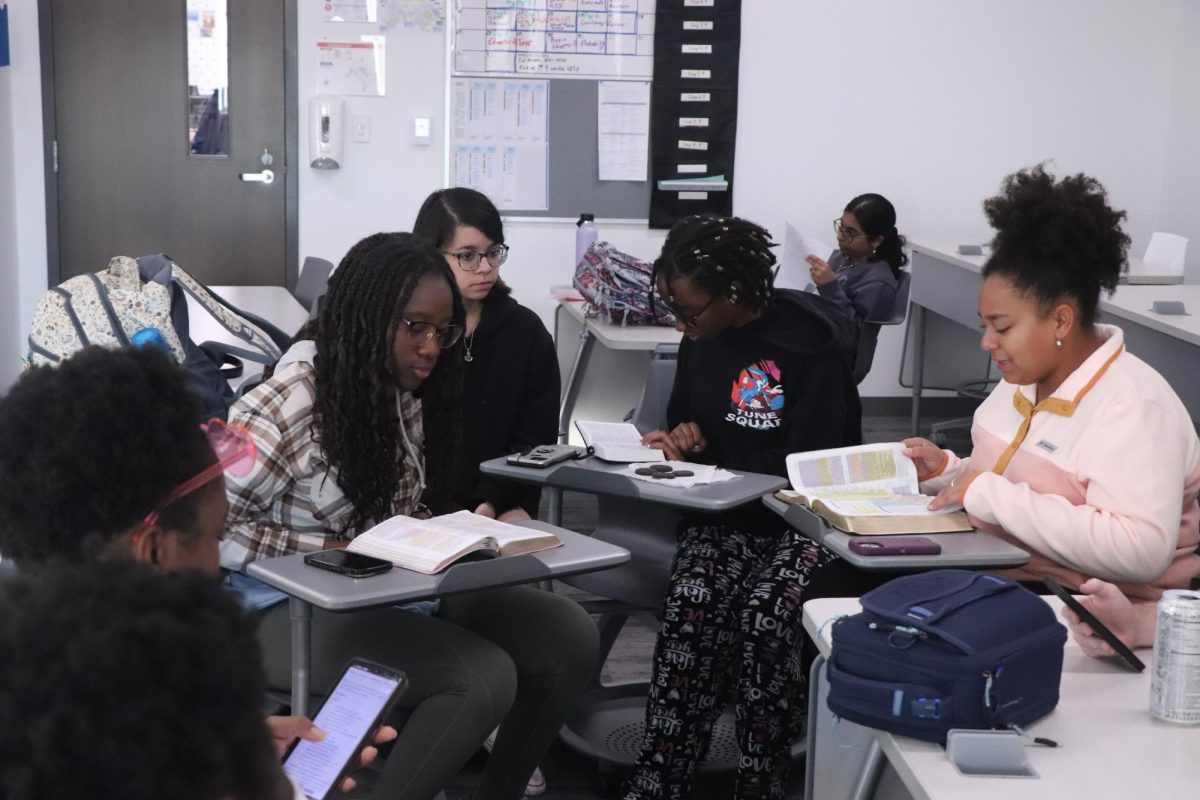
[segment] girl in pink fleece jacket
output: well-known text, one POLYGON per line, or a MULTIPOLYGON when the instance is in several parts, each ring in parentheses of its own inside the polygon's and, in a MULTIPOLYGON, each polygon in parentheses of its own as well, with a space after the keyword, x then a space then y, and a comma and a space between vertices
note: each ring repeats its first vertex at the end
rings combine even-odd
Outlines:
POLYGON ((921 438, 906 440, 907 453, 917 463, 924 491, 937 494, 930 508, 962 503, 974 524, 1031 552, 1028 566, 1003 573, 1016 580, 1036 580, 1048 575, 1074 590, 1093 577, 1113 582, 1134 602, 1155 602, 1165 588, 1185 587, 1200 570, 1196 549, 1200 533, 1200 445, 1187 410, 1162 376, 1124 348, 1122 330, 1095 322, 1101 288, 1112 293, 1125 266, 1129 240, 1119 226, 1125 214, 1112 209, 1099 182, 1081 174, 1057 180, 1040 166, 1008 176, 999 195, 984 202, 985 213, 997 231, 978 297, 982 343, 1004 378, 973 416, 971 457, 962 460, 921 438))

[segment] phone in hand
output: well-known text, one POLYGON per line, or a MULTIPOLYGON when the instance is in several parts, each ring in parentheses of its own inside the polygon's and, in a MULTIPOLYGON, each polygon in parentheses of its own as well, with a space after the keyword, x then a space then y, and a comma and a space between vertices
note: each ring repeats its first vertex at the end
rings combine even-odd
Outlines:
POLYGON ((305 554, 304 560, 306 564, 356 578, 366 577, 383 573, 392 569, 393 564, 389 561, 341 549, 333 549, 305 554))
POLYGON ((941 553, 941 547, 937 542, 925 537, 887 536, 889 537, 861 537, 852 539, 849 543, 849 548, 855 553, 865 556, 926 555, 935 555, 941 553))
POLYGON ((1082 621, 1090 627, 1095 634, 1111 646, 1127 667, 1136 672, 1145 670, 1145 664, 1134 654, 1132 650, 1060 584, 1049 576, 1043 578, 1044 585, 1078 615, 1082 621))
POLYGON ((355 659, 350 662, 314 717, 314 724, 327 734, 321 742, 297 740, 286 755, 283 764, 284 771, 310 800, 330 800, 340 795, 339 788, 346 775, 358 766, 359 753, 408 685, 404 673, 364 659, 355 659))

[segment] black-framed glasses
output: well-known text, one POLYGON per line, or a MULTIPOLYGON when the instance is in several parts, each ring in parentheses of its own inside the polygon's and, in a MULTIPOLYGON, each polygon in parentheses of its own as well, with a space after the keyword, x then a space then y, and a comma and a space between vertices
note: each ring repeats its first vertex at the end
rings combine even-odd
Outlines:
POLYGON ((658 299, 667 310, 678 320, 682 320, 687 328, 695 328, 701 315, 718 299, 714 296, 701 308, 696 312, 689 314, 685 314, 672 303, 664 298, 658 299))
POLYGON ((835 232, 839 237, 843 237, 851 242, 856 238, 867 235, 865 233, 854 228, 843 224, 841 218, 835 218, 833 221, 833 227, 835 232))
POLYGON ((413 321, 401 317, 400 321, 406 326, 411 336, 425 342, 432 340, 436 336, 438 344, 441 349, 447 349, 453 347, 461 338, 465 329, 464 325, 455 323, 439 328, 431 322, 413 321))
POLYGON ((481 259, 486 258, 491 266, 497 269, 505 263, 510 247, 504 244, 497 244, 483 252, 472 249, 455 252, 442 251, 447 255, 453 256, 457 261, 460 268, 467 273, 477 271, 481 263, 481 259))

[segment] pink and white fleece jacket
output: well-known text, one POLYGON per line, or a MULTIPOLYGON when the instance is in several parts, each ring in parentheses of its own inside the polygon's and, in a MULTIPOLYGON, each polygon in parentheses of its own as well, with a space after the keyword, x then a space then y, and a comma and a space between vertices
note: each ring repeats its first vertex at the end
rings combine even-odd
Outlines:
POLYGON ((1129 597, 1155 601, 1164 589, 1185 587, 1200 571, 1196 550, 1200 534, 1200 444, 1188 412, 1165 378, 1124 348, 1122 330, 1110 325, 1095 326, 1105 341, 1053 394, 1035 405, 1035 387, 1000 383, 976 411, 972 429, 973 451, 967 460, 948 452, 941 469, 922 478, 921 491, 935 494, 968 468, 981 472, 968 484, 963 506, 977 528, 991 532, 1031 552, 1027 566, 998 573, 1016 580, 1035 580, 1048 575, 1074 590, 1091 576, 1117 583, 1129 597))

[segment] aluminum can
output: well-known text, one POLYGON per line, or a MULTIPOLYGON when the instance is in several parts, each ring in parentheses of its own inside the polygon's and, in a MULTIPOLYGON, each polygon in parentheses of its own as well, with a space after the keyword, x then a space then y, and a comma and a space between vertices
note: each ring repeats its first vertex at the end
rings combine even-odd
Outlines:
POLYGON ((1200 592, 1188 590, 1169 590, 1164 592, 1157 609, 1150 697, 1150 711, 1152 716, 1166 722, 1183 725, 1200 725, 1200 592))

